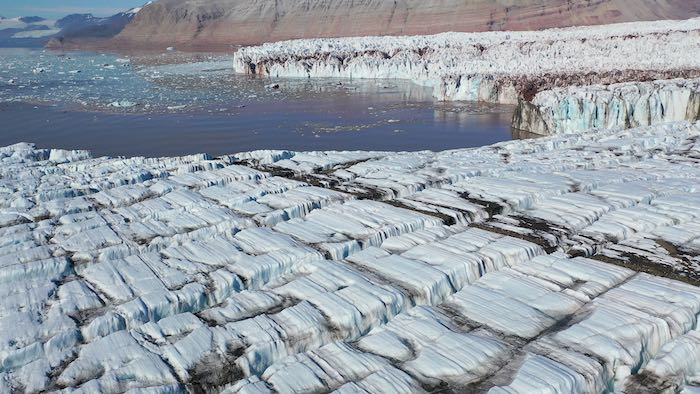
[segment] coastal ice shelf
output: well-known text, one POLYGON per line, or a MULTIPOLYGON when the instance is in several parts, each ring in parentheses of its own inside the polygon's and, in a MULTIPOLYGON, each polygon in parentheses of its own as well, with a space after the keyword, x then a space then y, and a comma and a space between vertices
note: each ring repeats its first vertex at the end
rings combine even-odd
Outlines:
POLYGON ((204 155, 154 159, 92 158, 88 152, 39 149, 24 143, 0 149, 0 392, 181 393, 198 390, 229 393, 294 393, 327 392, 413 393, 441 391, 503 393, 578 393, 700 390, 700 287, 700 124, 682 123, 515 141, 474 149, 414 153, 257 151, 215 158, 204 155))
POLYGON ((523 32, 446 33, 428 36, 337 38, 294 40, 242 48, 234 55, 233 66, 236 72, 276 77, 391 78, 408 79, 418 84, 432 87, 434 97, 439 100, 461 100, 519 104, 513 127, 544 135, 587 130, 592 127, 636 127, 681 120, 695 121, 700 117, 700 90, 697 80, 700 75, 700 18, 680 21, 641 22, 523 32))

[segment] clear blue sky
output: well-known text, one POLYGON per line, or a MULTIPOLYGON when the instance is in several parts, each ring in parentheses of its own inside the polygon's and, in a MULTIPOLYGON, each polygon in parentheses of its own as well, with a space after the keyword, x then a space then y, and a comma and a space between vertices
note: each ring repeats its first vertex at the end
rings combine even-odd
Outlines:
POLYGON ((111 15, 138 6, 145 4, 148 0, 0 0, 0 15, 10 18, 20 16, 40 16, 52 19, 59 18, 72 13, 91 13, 97 16, 104 16, 111 15))

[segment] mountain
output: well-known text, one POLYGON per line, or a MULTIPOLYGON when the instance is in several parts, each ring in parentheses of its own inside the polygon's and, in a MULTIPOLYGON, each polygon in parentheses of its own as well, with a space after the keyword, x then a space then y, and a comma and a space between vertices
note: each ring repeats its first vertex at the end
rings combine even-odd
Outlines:
POLYGON ((141 9, 139 7, 107 17, 100 18, 95 17, 91 14, 75 14, 69 15, 59 20, 56 24, 61 30, 57 35, 52 38, 46 46, 54 48, 80 46, 83 44, 99 42, 115 36, 118 34, 131 22, 141 9))
POLYGON ((115 36, 123 30, 126 25, 132 21, 141 8, 139 7, 107 17, 96 17, 91 14, 73 14, 58 20, 50 20, 37 16, 27 16, 8 19, 0 16, 0 47, 30 47, 43 46, 48 43, 53 47, 61 47, 68 44, 84 40, 88 41, 105 40, 115 36))
POLYGON ((34 46, 41 45, 42 40, 44 43, 51 36, 59 32, 55 25, 55 21, 36 16, 25 16, 27 17, 8 18, 0 17, 0 46, 34 46))
POLYGON ((531 0, 246 0, 161 0, 145 7, 123 31, 114 38, 115 45, 130 47, 158 47, 171 46, 201 48, 227 48, 231 45, 242 45, 296 38, 375 35, 403 35, 428 34, 446 31, 530 30, 545 28, 660 19, 684 19, 700 15, 700 2, 684 0, 531 0))

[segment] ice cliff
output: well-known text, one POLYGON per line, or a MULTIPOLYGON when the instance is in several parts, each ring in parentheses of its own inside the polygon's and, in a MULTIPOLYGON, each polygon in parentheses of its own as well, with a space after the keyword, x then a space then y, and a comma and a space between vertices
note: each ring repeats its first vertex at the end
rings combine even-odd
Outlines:
POLYGON ((358 392, 407 393, 433 392, 550 393, 637 392, 641 384, 652 392, 698 390, 698 317, 700 313, 700 123, 677 122, 658 126, 561 135, 444 152, 315 152, 259 151, 214 158, 206 155, 165 158, 92 158, 88 152, 40 149, 25 143, 0 149, 0 392, 178 393, 193 392, 258 393, 358 392))
POLYGON ((557 88, 537 93, 532 101, 520 100, 514 115, 513 126, 518 129, 525 130, 542 135, 583 131, 590 129, 622 127, 636 127, 682 120, 700 120, 700 79, 686 80, 685 79, 648 82, 640 82, 578 87, 557 88))
MULTIPOLYGON (((464 100, 517 104, 521 99, 528 103, 539 93, 553 89, 579 86, 700 77, 700 58, 696 55, 700 38, 700 18, 681 21, 640 22, 591 27, 556 29, 528 32, 447 33, 430 36, 375 37, 297 40, 266 44, 255 47, 242 48, 234 55, 234 69, 240 73, 251 73, 273 77, 400 78, 433 87, 433 96, 439 100, 464 100)), ((542 127, 525 124, 525 120, 535 117, 520 117, 519 126, 525 130, 541 132, 542 127)), ((547 133, 560 132, 565 129, 549 128, 547 133)), ((606 119, 595 119, 593 123, 607 124, 606 119)), ((676 103, 661 103, 667 108, 676 103)))

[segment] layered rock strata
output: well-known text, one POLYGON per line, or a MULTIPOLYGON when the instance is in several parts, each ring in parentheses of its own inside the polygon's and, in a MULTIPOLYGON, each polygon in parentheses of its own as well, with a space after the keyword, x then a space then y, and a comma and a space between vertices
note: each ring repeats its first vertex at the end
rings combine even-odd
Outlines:
POLYGON ((546 28, 663 19, 679 19, 700 16, 700 5, 688 0, 636 0, 633 5, 626 0, 567 1, 563 0, 468 0, 392 0, 304 0, 160 0, 145 7, 142 13, 113 41, 113 45, 126 47, 165 48, 171 46, 196 49, 208 48, 229 50, 232 45, 246 45, 300 38, 388 35, 409 35, 432 34, 450 31, 534 30, 546 28))

